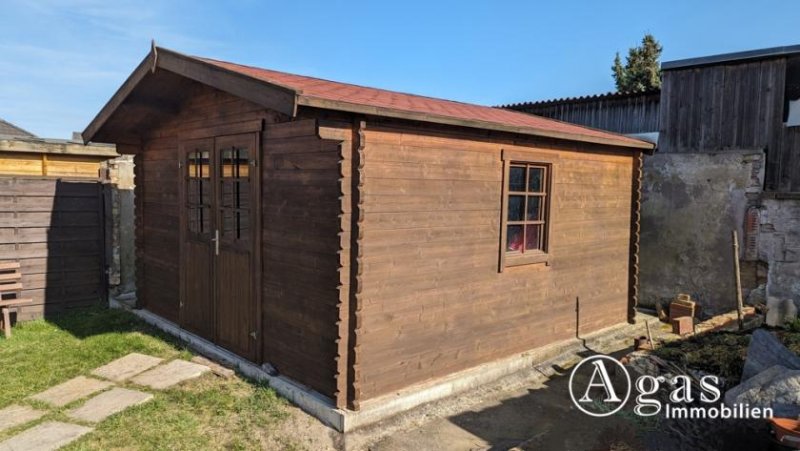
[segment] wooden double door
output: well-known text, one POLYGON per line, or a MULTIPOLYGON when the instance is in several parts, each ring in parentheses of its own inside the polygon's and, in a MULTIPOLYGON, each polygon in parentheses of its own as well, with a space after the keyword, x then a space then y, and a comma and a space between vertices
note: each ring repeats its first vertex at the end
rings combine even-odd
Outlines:
POLYGON ((180 322, 182 327, 201 336, 254 362, 258 360, 260 349, 260 327, 257 289, 259 261, 258 243, 259 215, 258 137, 257 133, 244 134, 185 140, 180 145, 181 165, 181 242, 182 284, 180 308, 180 322))

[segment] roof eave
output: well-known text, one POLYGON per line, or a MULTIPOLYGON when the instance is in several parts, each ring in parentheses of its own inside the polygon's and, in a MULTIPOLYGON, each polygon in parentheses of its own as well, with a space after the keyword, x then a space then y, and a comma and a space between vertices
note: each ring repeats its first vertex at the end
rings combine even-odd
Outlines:
POLYGON ((418 121, 506 132, 534 136, 567 140, 614 146, 640 149, 646 151, 654 150, 655 145, 645 141, 630 139, 617 139, 554 131, 532 127, 515 126, 486 121, 462 119, 447 116, 413 112, 398 109, 370 106, 348 102, 325 99, 303 95, 299 95, 297 101, 298 105, 324 109, 418 121))

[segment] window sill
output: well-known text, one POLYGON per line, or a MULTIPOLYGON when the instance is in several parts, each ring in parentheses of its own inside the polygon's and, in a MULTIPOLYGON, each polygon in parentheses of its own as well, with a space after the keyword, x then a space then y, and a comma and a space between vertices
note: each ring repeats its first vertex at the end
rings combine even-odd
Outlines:
POLYGON ((510 267, 528 265, 533 265, 550 266, 551 255, 540 252, 527 254, 520 254, 510 253, 506 254, 504 261, 504 267, 510 267))

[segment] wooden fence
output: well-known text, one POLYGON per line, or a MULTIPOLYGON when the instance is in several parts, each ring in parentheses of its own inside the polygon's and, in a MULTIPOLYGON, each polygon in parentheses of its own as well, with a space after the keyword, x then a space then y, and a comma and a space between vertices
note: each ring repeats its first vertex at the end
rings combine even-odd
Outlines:
POLYGON ((19 320, 30 319, 102 302, 106 299, 104 268, 104 208, 102 184, 94 180, 73 180, 15 177, 0 177, 0 261, 20 261, 23 278, 23 297, 34 299, 33 303, 20 309, 19 320))

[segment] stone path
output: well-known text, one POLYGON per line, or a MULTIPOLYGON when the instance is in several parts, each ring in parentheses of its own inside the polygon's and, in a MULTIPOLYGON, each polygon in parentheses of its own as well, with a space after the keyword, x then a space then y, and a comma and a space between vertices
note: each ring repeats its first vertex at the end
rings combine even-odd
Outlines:
POLYGON ((137 353, 131 353, 110 363, 96 369, 90 374, 116 382, 122 382, 161 363, 164 359, 137 353))
POLYGON ((206 366, 182 360, 174 360, 166 364, 155 368, 141 374, 131 379, 131 382, 159 390, 168 388, 189 379, 198 377, 211 370, 206 366))
POLYGON ((55 450, 63 446, 92 431, 92 428, 73 424, 58 422, 46 422, 25 431, 8 439, 0 444, 0 451, 44 451, 55 450))
POLYGON ((114 388, 91 399, 81 406, 71 410, 66 414, 71 418, 82 421, 91 422, 99 422, 112 415, 135 405, 141 404, 146 402, 153 398, 152 394, 139 391, 122 388, 114 388))
POLYGON ((41 418, 47 412, 32 408, 28 406, 18 405, 12 405, 0 410, 0 431, 13 428, 18 426, 41 418))
MULTIPOLYGON (((148 402, 154 397, 151 393, 127 388, 117 387, 115 383, 129 382, 158 390, 169 388, 187 380, 198 377, 212 369, 207 366, 182 360, 174 360, 162 365, 163 359, 138 353, 132 353, 93 370, 90 374, 108 380, 102 380, 91 377, 79 376, 27 398, 59 408, 86 398, 88 400, 66 412, 68 418, 85 423, 98 423, 115 414, 134 406, 148 402)), ((56 421, 48 421, 25 430, 0 443, 0 451, 38 451, 55 450, 92 431, 93 427, 56 421)), ((0 432, 32 422, 41 418, 49 412, 22 405, 11 405, 0 410, 0 432)))
POLYGON ((57 407, 61 407, 85 397, 105 389, 113 385, 112 383, 82 376, 79 376, 30 397, 32 399, 46 403, 57 407))

